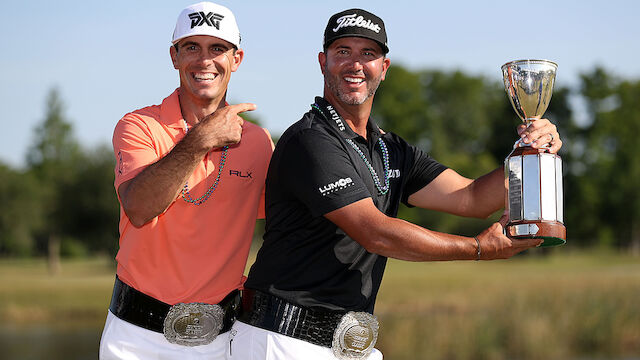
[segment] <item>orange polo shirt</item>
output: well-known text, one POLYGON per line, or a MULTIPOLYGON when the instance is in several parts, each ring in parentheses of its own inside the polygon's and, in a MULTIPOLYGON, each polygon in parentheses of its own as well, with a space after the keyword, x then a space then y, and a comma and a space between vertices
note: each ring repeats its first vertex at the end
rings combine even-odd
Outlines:
MULTIPOLYGON (((121 280, 140 291, 169 304, 184 302, 218 303, 231 291, 242 287, 244 279, 243 275, 252 238, 256 219, 264 217, 264 184, 272 149, 272 142, 267 132, 255 124, 244 122, 241 143, 229 148, 218 185, 207 201, 198 206, 185 202, 180 194, 165 212, 138 229, 133 226, 121 207, 120 212, 120 247, 116 257, 117 273, 121 280)), ((147 166, 157 161, 170 151, 185 135, 185 122, 181 116, 177 89, 159 105, 150 106, 125 115, 116 126, 113 137, 114 152, 116 156, 115 179, 116 192, 120 184, 135 177, 147 166)), ((191 198, 196 199, 203 195, 215 180, 222 151, 214 148, 204 157, 188 181, 191 198)))

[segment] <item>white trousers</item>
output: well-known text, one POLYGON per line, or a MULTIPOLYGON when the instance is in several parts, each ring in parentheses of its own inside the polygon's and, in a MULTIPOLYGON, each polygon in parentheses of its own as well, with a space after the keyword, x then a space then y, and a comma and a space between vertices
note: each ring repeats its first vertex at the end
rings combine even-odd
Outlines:
MULTIPOLYGON (((252 326, 239 321, 235 321, 231 331, 230 330, 228 360, 337 360, 331 349, 313 344, 297 339, 252 326)), ((382 353, 375 348, 366 360, 383 360, 382 353)))
POLYGON ((189 360, 225 360, 229 344, 229 332, 219 334, 215 340, 206 345, 192 347, 169 343, 162 333, 155 332, 132 324, 118 318, 109 310, 100 343, 99 360, 168 360, 172 359, 189 360))

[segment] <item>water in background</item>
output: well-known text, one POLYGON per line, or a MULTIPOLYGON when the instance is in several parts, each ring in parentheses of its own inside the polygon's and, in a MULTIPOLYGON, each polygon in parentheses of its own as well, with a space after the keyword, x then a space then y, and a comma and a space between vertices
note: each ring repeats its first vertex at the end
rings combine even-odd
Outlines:
MULTIPOLYGON (((102 327, 90 326, 75 326, 71 328, 57 328, 45 325, 25 326, 16 327, 12 326, 0 325, 0 358, 4 360, 98 360, 98 350, 102 327)), ((63 322, 68 319, 59 319, 63 322)))
MULTIPOLYGON (((50 326, 10 327, 0 324, 0 359, 5 360, 94 360, 98 359, 98 350, 102 327, 98 328, 94 326, 79 326, 71 328, 54 328, 50 326)), ((593 358, 582 358, 576 360, 615 360, 617 359, 593 358)), ((617 360, 640 360, 638 357, 617 360)))

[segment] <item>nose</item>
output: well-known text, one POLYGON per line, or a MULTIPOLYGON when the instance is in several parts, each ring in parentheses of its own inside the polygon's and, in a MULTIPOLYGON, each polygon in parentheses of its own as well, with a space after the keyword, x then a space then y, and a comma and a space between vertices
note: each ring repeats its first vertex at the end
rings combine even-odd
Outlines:
POLYGON ((349 62, 349 68, 354 71, 362 71, 362 70, 364 67, 362 59, 357 55, 352 55, 349 62))
POLYGON ((209 54, 205 52, 201 52, 197 59, 197 61, 198 63, 206 67, 213 63, 213 61, 214 57, 209 54))

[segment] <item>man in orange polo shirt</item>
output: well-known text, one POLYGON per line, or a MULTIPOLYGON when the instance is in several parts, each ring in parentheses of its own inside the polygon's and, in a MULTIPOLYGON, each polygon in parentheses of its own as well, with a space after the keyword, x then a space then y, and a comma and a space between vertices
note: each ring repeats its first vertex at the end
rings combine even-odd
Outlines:
POLYGON ((228 345, 228 332, 240 306, 240 290, 256 218, 264 218, 264 183, 273 144, 267 131, 244 120, 237 114, 256 109, 255 105, 248 103, 229 105, 226 101, 227 88, 231 73, 237 70, 244 56, 235 17, 228 8, 204 1, 185 8, 178 17, 170 49, 172 62, 180 77, 180 87, 158 105, 151 106, 126 114, 116 125, 112 142, 116 156, 115 185, 121 206, 120 241, 116 282, 100 346, 100 359, 223 359, 228 345))

